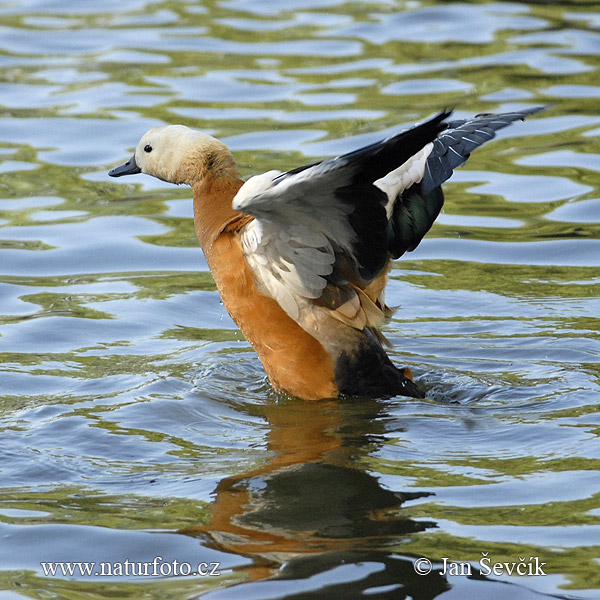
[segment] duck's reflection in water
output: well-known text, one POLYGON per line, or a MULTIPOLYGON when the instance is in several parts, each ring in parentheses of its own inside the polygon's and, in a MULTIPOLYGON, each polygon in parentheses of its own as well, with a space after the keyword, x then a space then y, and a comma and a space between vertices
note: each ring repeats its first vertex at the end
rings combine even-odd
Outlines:
MULTIPOLYGON (((265 415, 269 423, 268 448, 272 455, 266 464, 250 472, 226 478, 217 485, 209 524, 187 529, 183 533, 202 536, 212 547, 253 558, 253 567, 246 568, 250 582, 235 587, 245 599, 259 580, 274 579, 282 585, 281 596, 299 593, 307 594, 314 584, 321 592, 333 585, 337 597, 350 598, 365 592, 375 598, 393 597, 431 598, 448 588, 445 579, 435 572, 427 576, 417 576, 411 561, 388 549, 405 541, 413 534, 435 526, 432 522, 416 521, 402 515, 402 503, 429 494, 416 492, 393 492, 382 487, 377 479, 366 471, 366 459, 384 442, 385 422, 384 403, 374 400, 334 400, 315 403, 292 401, 267 407, 265 415)), ((224 590, 209 595, 219 597, 224 590)))

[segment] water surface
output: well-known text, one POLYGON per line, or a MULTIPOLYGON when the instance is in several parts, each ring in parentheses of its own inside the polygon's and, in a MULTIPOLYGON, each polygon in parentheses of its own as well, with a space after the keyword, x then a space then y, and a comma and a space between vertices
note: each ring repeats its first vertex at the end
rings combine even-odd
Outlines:
POLYGON ((462 3, 314 0, 261 3, 248 0, 90 2, 18 0, 0 3, 0 586, 0 598, 249 598, 596 598, 600 593, 600 413, 600 260, 598 4, 462 3), (374 399, 304 402, 274 394, 258 360, 224 310, 194 234, 190 191, 142 176, 111 180, 106 170, 125 160, 148 127, 179 122, 221 137, 233 150, 245 177, 272 168, 284 170, 369 143, 453 105, 459 118, 480 112, 511 110, 549 103, 548 111, 502 131, 497 140, 478 150, 446 186, 445 211, 420 247, 395 264, 387 302, 400 308, 386 329, 395 362, 413 366, 428 400, 374 399), (149 564, 159 557, 163 563, 218 564, 219 575, 161 576, 117 572, 126 561, 149 564), (479 575, 479 561, 487 556, 492 563, 544 564, 545 575, 479 575), (41 562, 93 561, 93 572, 45 575, 41 562), (472 575, 443 573, 444 559, 471 566, 472 575), (413 566, 419 556, 432 561, 432 573, 420 576, 413 566), (116 568, 116 574, 100 574, 100 562, 116 568))

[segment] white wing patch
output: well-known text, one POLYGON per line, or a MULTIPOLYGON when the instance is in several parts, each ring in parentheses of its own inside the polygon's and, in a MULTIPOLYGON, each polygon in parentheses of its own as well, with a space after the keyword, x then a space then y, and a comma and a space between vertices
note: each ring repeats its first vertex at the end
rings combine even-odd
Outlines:
MULTIPOLYGON (((243 227, 240 233, 243 252, 254 274, 261 291, 275 299, 292 319, 299 321, 301 310, 306 305, 306 301, 320 298, 328 282, 327 277, 334 272, 336 257, 339 253, 352 258, 356 234, 347 218, 353 207, 336 196, 336 190, 349 180, 335 177, 335 161, 319 164, 281 178, 278 170, 251 177, 240 189, 234 198, 232 205, 235 210, 252 215, 255 219, 243 227)), ((427 159, 432 149, 432 144, 428 144, 401 166, 373 183, 389 197, 386 207, 389 219, 396 199, 403 190, 422 179, 427 159)), ((363 304, 372 305, 355 290, 347 302, 332 312, 335 317, 360 329, 368 322, 375 322, 374 318, 367 318, 363 304)), ((369 312, 381 314, 379 309, 369 312)))
POLYGON ((237 211, 244 212, 246 207, 251 204, 252 200, 273 187, 273 180, 283 172, 272 170, 262 174, 254 176, 247 180, 237 193, 233 200, 232 205, 233 209, 237 211))
POLYGON ((387 195, 388 199, 386 206, 386 210, 388 221, 391 217, 394 204, 399 194, 412 185, 421 181, 423 177, 427 160, 433 149, 433 143, 429 143, 399 167, 372 183, 387 195))
POLYGON ((304 171, 287 177, 274 185, 273 180, 281 173, 273 171, 251 178, 239 190, 232 203, 233 209, 255 216, 255 220, 243 227, 240 233, 243 252, 259 284, 267 294, 276 300, 291 318, 298 320, 302 299, 318 299, 327 285, 326 277, 333 272, 337 249, 350 253, 356 235, 347 220, 348 208, 336 198, 334 184, 310 176, 313 169, 309 168, 304 171))
POLYGON ((290 317, 297 321, 299 317, 298 298, 315 299, 320 297, 327 283, 325 277, 333 272, 335 259, 335 255, 332 244, 323 233, 312 231, 306 226, 298 224, 287 229, 255 219, 246 225, 241 232, 242 249, 247 260, 259 283, 281 306, 290 317))

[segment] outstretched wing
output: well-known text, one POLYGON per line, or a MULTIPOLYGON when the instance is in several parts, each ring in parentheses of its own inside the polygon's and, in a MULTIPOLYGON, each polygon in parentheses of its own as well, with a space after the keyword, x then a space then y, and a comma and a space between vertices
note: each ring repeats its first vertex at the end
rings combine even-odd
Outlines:
POLYGON ((414 249, 434 222, 444 201, 439 185, 450 176, 452 169, 466 161, 471 150, 494 136, 494 131, 534 111, 505 115, 482 115, 470 121, 444 123, 449 113, 443 112, 426 122, 392 137, 345 155, 283 173, 272 171, 252 178, 240 189, 233 202, 233 209, 256 217, 240 231, 243 250, 259 284, 293 319, 298 320, 302 298, 329 309, 337 318, 357 328, 380 325, 387 310, 379 297, 385 284, 386 270, 390 257, 414 249))
POLYGON ((473 150, 495 137, 495 133, 515 121, 521 120, 544 109, 546 107, 534 107, 529 109, 496 115, 492 114, 480 114, 469 120, 459 120, 448 122, 448 127, 437 138, 427 159, 422 180, 405 189, 395 203, 388 227, 388 248, 393 258, 398 258, 407 251, 414 250, 435 221, 443 205, 444 197, 440 185, 450 178, 454 169, 464 164, 473 150))
POLYGON ((284 173, 270 172, 252 178, 240 189, 233 202, 233 209, 256 217, 242 231, 241 237, 245 255, 258 281, 292 318, 298 319, 298 297, 320 301, 333 308, 355 298, 357 292, 349 292, 349 283, 362 288, 383 270, 389 259, 387 239, 388 214, 386 210, 388 195, 372 184, 407 162, 447 126, 442 122, 450 113, 441 113, 429 121, 395 136, 342 156, 284 173))

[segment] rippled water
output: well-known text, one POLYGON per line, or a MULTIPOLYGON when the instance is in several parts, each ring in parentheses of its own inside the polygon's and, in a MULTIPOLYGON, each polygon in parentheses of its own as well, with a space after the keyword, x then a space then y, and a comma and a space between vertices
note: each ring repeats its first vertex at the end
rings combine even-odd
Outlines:
POLYGON ((598 3, 448 3, 320 0, 167 2, 146 0, 83 2, 68 0, 14 0, 0 3, 0 591, 1 599, 30 598, 406 598, 596 598, 600 593, 600 412, 600 222, 599 7, 598 3), (446 210, 418 250, 397 262, 389 288, 388 303, 401 307, 387 330, 397 364, 412 364, 430 399, 423 401, 402 399, 306 402, 278 397, 270 389, 257 358, 223 309, 194 234, 190 191, 141 176, 115 181, 105 171, 127 158, 141 134, 154 124, 182 122, 222 138, 234 151, 245 176, 271 168, 287 169, 369 143, 452 104, 458 115, 550 104, 548 111, 503 131, 496 141, 477 151, 446 187, 446 210), (95 575, 100 563, 153 562, 160 556, 163 563, 219 563, 219 576, 95 575), (542 564, 545 575, 480 574, 479 561, 487 555, 491 563, 542 564), (45 575, 40 562, 95 561, 94 574, 45 575), (444 559, 471 565, 472 576, 443 571, 444 559), (433 572, 419 576, 412 563, 420 556, 432 561, 433 572))

